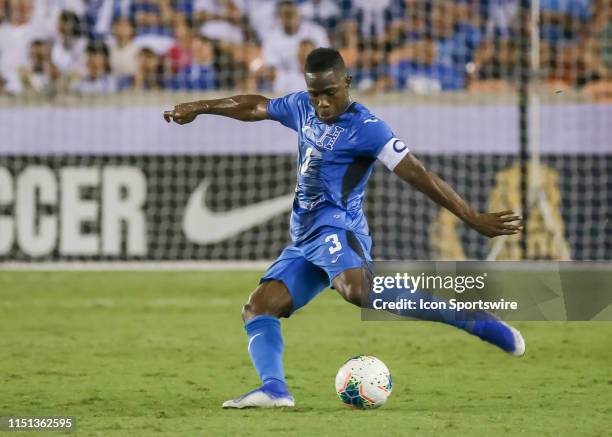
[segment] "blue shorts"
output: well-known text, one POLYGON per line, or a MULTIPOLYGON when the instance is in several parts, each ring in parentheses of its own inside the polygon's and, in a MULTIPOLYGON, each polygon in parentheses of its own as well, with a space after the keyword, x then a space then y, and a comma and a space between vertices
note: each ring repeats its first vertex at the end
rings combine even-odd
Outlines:
POLYGON ((333 279, 345 270, 364 267, 370 268, 372 260, 370 253, 372 241, 370 236, 355 233, 344 229, 324 225, 304 240, 286 247, 261 278, 260 283, 270 280, 278 280, 284 283, 292 298, 292 312, 304 306, 324 289, 331 286, 333 279))

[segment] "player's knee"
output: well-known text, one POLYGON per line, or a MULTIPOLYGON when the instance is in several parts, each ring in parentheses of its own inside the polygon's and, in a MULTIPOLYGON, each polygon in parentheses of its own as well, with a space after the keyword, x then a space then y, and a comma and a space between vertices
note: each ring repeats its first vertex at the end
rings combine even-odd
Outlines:
POLYGON ((262 284, 250 295, 248 300, 242 309, 242 317, 245 322, 257 316, 264 315, 272 316, 278 318, 285 317, 290 313, 291 305, 291 297, 283 284, 276 281, 270 281, 262 284))
POLYGON ((278 308, 273 305, 267 304, 264 302, 257 302, 250 299, 242 308, 241 314, 243 321, 247 321, 255 317, 263 315, 271 316, 279 318, 286 314, 284 312, 281 308, 278 308))
POLYGON ((241 316, 244 322, 245 322, 251 319, 257 315, 258 314, 255 314, 254 310, 248 302, 242 307, 241 314, 241 316))
POLYGON ((243 321, 247 321, 257 316, 264 315, 270 315, 278 317, 275 313, 274 309, 272 308, 264 302, 260 302, 251 295, 248 300, 246 304, 242 307, 241 313, 243 321))
POLYGON ((247 321, 257 316, 264 315, 275 315, 271 309, 263 305, 259 305, 253 302, 250 298, 242 308, 241 314, 243 321, 247 321))

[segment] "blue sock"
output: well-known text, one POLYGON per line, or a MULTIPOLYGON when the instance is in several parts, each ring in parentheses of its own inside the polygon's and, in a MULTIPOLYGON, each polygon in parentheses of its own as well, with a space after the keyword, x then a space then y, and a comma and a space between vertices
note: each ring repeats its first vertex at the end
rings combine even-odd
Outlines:
POLYGON ((248 348, 249 353, 254 366, 258 373, 266 389, 278 394, 283 394, 288 393, 285 382, 285 378, 282 358, 284 348, 279 319, 275 317, 262 315, 254 318, 245 323, 245 328, 249 339, 248 348))
POLYGON ((407 299, 418 303, 415 310, 408 309, 387 310, 397 315, 428 321, 439 322, 454 326, 478 337, 501 348, 506 351, 511 352, 516 347, 512 332, 504 324, 500 322, 491 314, 484 311, 458 310, 448 308, 448 302, 431 294, 418 290, 414 292, 404 289, 386 289, 380 294, 370 293, 370 306, 371 308, 373 299, 382 298, 385 302, 396 301, 400 299, 407 299), (418 304, 419 300, 430 302, 447 302, 446 308, 438 309, 419 309, 418 304))

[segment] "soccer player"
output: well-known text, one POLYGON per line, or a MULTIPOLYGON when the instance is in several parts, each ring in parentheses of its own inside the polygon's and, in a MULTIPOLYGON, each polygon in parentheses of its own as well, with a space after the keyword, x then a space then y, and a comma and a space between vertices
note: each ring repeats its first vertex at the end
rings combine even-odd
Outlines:
MULTIPOLYGON (((508 211, 489 213, 477 213, 441 178, 427 170, 385 123, 360 104, 351 100, 349 93, 351 81, 342 58, 337 51, 329 48, 317 48, 307 56, 304 71, 307 92, 299 92, 275 99, 254 95, 240 95, 227 98, 183 103, 164 113, 165 120, 183 124, 191 122, 200 114, 220 115, 244 121, 274 120, 297 132, 299 149, 295 197, 291 219, 292 244, 287 247, 267 270, 241 311, 248 337, 248 351, 263 385, 239 398, 222 403, 227 408, 262 407, 294 407, 294 401, 286 385, 282 358, 283 346, 279 318, 286 317, 305 305, 326 287, 332 286, 347 301, 358 306, 362 306, 362 289, 370 289, 371 238, 362 207, 365 186, 377 159, 402 179, 457 216, 474 229, 489 237, 516 234, 520 229, 519 217, 508 211)), ((443 313, 429 312, 420 318, 450 324, 493 344, 514 355, 523 355, 525 348, 523 338, 517 330, 496 319, 462 321, 443 313)), ((415 316, 410 312, 399 315, 415 316)))

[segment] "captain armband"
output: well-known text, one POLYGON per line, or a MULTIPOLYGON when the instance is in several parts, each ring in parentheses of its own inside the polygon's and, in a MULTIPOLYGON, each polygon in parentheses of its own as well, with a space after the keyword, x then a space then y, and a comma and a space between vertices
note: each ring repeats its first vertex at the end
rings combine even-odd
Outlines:
POLYGON ((393 171, 394 169, 409 152, 408 147, 399 139, 394 137, 389 140, 383 147, 376 158, 381 161, 389 170, 393 171))

